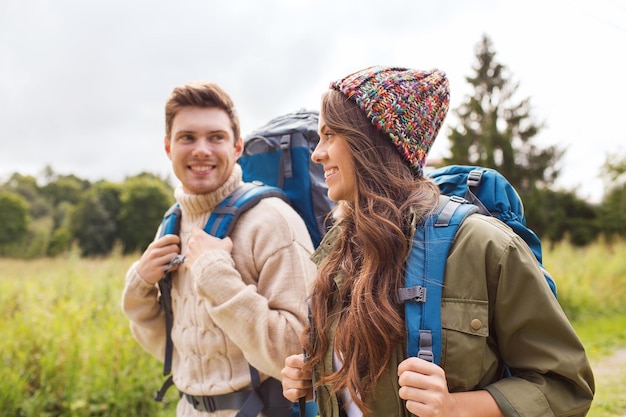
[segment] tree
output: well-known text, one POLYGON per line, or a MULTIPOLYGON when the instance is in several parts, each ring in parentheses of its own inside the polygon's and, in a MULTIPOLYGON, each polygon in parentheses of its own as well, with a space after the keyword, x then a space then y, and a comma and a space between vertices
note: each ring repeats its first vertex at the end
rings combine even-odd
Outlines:
POLYGON ((25 199, 21 196, 12 192, 0 191, 0 255, 6 255, 5 249, 9 246, 18 244, 24 241, 27 236, 28 227, 30 219, 29 212, 29 206, 25 199))
POLYGON ((538 188, 542 188, 553 183, 559 173, 557 165, 564 152, 553 146, 542 149, 533 144, 532 139, 544 126, 534 123, 530 114, 531 107, 529 97, 515 103, 515 95, 519 85, 511 82, 509 73, 506 67, 496 61, 491 41, 486 35, 476 47, 477 64, 473 68, 475 74, 465 79, 474 87, 474 95, 467 97, 464 103, 453 112, 459 119, 460 125, 451 128, 449 139, 451 143, 450 156, 443 159, 446 164, 478 165, 496 169, 508 179, 523 197, 538 188))
POLYGON ((574 192, 566 191, 541 190, 532 194, 524 203, 528 223, 532 223, 532 229, 537 235, 547 239, 552 242, 557 242, 567 238, 573 245, 582 246, 589 244, 597 238, 600 232, 598 217, 599 213, 597 207, 577 197, 574 192))
POLYGON ((52 208, 49 203, 42 195, 40 188, 35 177, 22 175, 16 172, 12 174, 10 178, 3 184, 2 188, 20 195, 28 202, 29 206, 30 214, 33 219, 39 219, 50 215, 52 211, 52 208))
POLYGON ((72 238, 76 240, 83 256, 107 255, 111 252, 117 239, 119 230, 118 218, 121 204, 120 202, 121 186, 106 181, 102 181, 97 183, 89 190, 83 194, 71 215, 68 227, 72 238))
POLYGON ((124 248, 124 253, 131 253, 144 250, 153 239, 165 212, 173 202, 171 186, 159 178, 149 174, 142 174, 126 179, 122 186, 123 190, 120 197, 121 205, 119 216, 119 236, 124 248))
POLYGON ((610 239, 616 236, 626 237, 626 154, 620 154, 620 152, 608 155, 602 169, 601 175, 605 182, 607 190, 603 199, 603 203, 600 208, 600 219, 601 227, 605 235, 610 239))
POLYGON ((78 201, 82 193, 90 187, 90 181, 81 179, 74 175, 60 175, 48 178, 55 178, 42 187, 41 188, 41 192, 50 202, 53 207, 57 207, 61 202, 68 202, 75 205, 78 201))
POLYGON ((116 222, 105 209, 97 194, 90 192, 77 204, 76 208, 71 217, 71 235, 77 240, 82 256, 88 256, 105 255, 110 253, 113 247, 111 235, 113 237, 116 230, 116 222))

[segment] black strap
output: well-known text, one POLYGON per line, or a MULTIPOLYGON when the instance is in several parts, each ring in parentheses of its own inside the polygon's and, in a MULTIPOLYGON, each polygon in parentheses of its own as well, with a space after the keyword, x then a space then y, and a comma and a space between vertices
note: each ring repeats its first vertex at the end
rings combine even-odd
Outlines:
POLYGON ((165 381, 162 386, 160 390, 156 393, 154 400, 160 403, 163 399, 167 390, 173 385, 174 385, 173 379, 173 375, 170 375, 165 381))
POLYGON ((233 410, 238 410, 247 399, 252 392, 252 390, 244 390, 221 395, 209 396, 196 396, 184 393, 182 395, 197 411, 208 412, 213 412, 217 410, 224 410, 228 409, 233 410))
POLYGON ((306 417, 306 397, 302 397, 298 399, 299 409, 299 416, 302 417, 306 417))
MULTIPOLYGON (((171 373, 171 369, 173 349, 173 344, 171 336, 171 332, 173 323, 173 313, 171 295, 172 284, 170 272, 165 272, 164 276, 158 283, 160 294, 159 302, 165 314, 165 320, 166 340, 164 362, 163 375, 168 377, 156 395, 155 400, 161 402, 167 389, 173 385, 173 379, 171 373)), ((181 209, 176 203, 168 211, 165 215, 161 229, 161 235, 170 234, 179 234, 180 229, 181 209)))
POLYGON ((159 286, 161 293, 160 302, 165 314, 166 341, 163 374, 165 377, 171 373, 171 368, 173 348, 173 344, 171 336, 173 321, 173 313, 171 295, 172 284, 171 279, 171 273, 167 273, 159 282, 159 286))
MULTIPOLYGON (((237 417, 256 417, 262 412, 264 416, 273 417, 290 417, 293 404, 282 396, 281 382, 273 378, 269 378, 255 388, 243 390, 222 395, 208 396, 196 396, 184 393, 181 394, 196 410, 204 412, 210 412, 227 409, 232 410, 238 410, 237 417)), ((258 371, 251 367, 251 373, 255 371, 258 376, 258 371)), ((257 384, 254 380, 252 384, 257 384)))

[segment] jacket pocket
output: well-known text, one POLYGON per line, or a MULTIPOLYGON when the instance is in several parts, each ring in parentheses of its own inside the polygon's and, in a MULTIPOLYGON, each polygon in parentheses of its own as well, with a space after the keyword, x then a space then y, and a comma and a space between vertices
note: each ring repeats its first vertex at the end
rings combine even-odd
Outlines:
POLYGON ((489 335, 488 310, 488 302, 480 300, 452 299, 442 299, 441 317, 442 321, 442 347, 441 366, 445 370, 449 389, 453 391, 472 389, 477 386, 484 372, 484 362, 487 352, 487 339, 489 335))

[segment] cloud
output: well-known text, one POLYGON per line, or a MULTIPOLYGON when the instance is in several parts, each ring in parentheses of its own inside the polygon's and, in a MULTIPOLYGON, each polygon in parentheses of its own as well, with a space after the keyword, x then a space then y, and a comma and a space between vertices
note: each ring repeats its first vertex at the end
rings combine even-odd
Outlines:
MULTIPOLYGON (((530 97, 538 120, 545 120, 548 126, 539 139, 546 144, 558 143, 568 148, 565 184, 584 184, 584 193, 597 195, 598 184, 588 179, 596 174, 605 154, 625 139, 619 124, 625 88, 621 52, 625 43, 624 8, 607 0, 594 3, 557 1, 553 2, 451 1, 446 2, 301 0, 235 0, 226 2, 146 0, 42 1, 3 0, 0 4, 0 178, 14 172, 36 174, 49 164, 56 171, 95 180, 105 178, 116 181, 143 171, 169 174, 169 163, 162 148, 164 102, 174 86, 190 81, 209 80, 219 83, 230 93, 238 106, 244 134, 280 114, 302 107, 317 108, 320 96, 330 81, 363 67, 376 64, 442 68, 448 73, 452 86, 452 108, 459 106, 470 91, 465 79, 474 63, 474 48, 484 33, 491 37, 500 62, 508 66, 520 85, 521 97, 530 97), (578 172, 583 165, 590 173, 578 172)), ((448 143, 440 137, 432 152, 444 153, 448 143)))

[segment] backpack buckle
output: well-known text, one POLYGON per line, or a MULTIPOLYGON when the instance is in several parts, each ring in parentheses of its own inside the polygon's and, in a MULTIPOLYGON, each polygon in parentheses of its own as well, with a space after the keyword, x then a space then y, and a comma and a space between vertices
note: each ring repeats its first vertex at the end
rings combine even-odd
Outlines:
POLYGON ((409 300, 414 301, 420 303, 426 303, 427 288, 422 286, 413 286, 415 287, 403 288, 398 289, 398 299, 401 303, 409 300))
POLYGON ((468 176, 467 183, 469 187, 475 187, 479 186, 480 183, 482 178, 483 172, 480 170, 473 170, 469 172, 468 176))
POLYGON ((424 350, 419 350, 417 356, 419 358, 425 360, 429 362, 434 363, 434 355, 432 351, 424 350))

